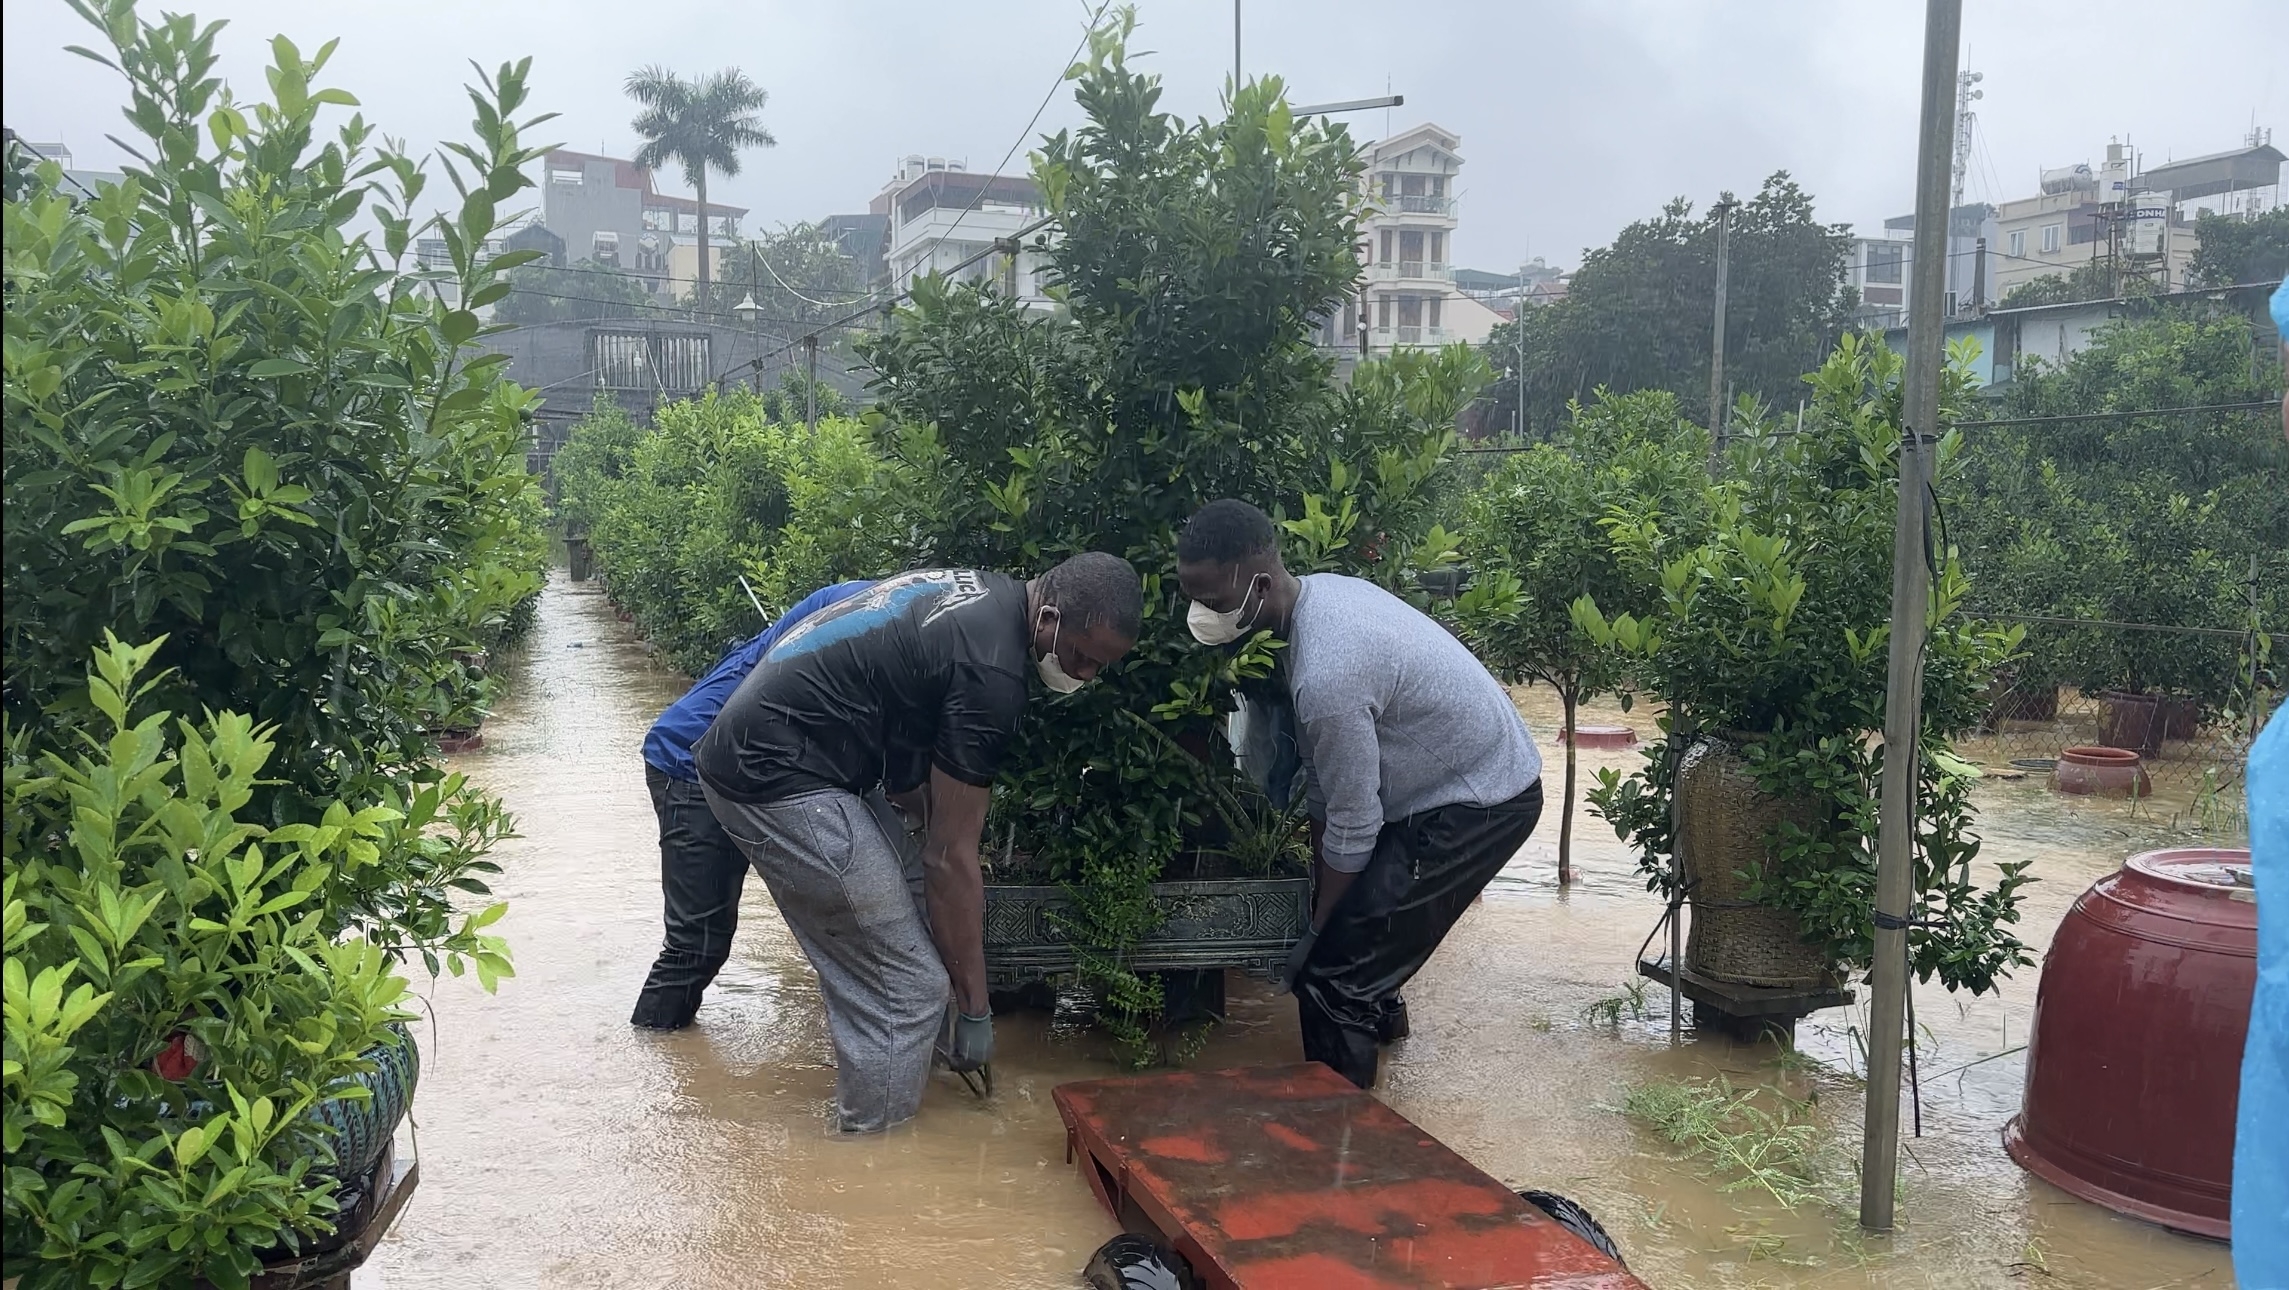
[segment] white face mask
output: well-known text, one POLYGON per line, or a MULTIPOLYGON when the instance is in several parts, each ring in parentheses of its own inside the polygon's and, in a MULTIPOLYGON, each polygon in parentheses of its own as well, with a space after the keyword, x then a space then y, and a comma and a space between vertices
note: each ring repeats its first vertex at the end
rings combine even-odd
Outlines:
POLYGON ((1247 614, 1250 599, 1256 596, 1256 579, 1252 578, 1241 603, 1234 610, 1220 613, 1197 601, 1192 601, 1187 612, 1187 626, 1196 640, 1204 645, 1218 646, 1230 643, 1240 638, 1249 628, 1243 625, 1243 619, 1247 614))
POLYGON ((1056 644, 1061 631, 1061 620, 1059 626, 1053 633, 1053 641, 1050 651, 1036 660, 1037 672, 1044 685, 1057 694, 1070 694, 1082 688, 1087 682, 1072 676, 1064 670, 1056 652, 1056 644))

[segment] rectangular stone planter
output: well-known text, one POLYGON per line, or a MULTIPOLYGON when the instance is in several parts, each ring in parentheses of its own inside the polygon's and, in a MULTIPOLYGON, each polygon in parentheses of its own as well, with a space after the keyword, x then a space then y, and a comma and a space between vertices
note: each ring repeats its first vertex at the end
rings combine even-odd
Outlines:
MULTIPOLYGON (((1281 966, 1308 923, 1310 891, 1307 877, 1162 882, 1151 888, 1161 921, 1123 961, 1138 972, 1238 968, 1262 979, 1281 966)), ((1075 970, 1078 961, 1067 929, 1073 903, 1065 887, 989 884, 985 888, 984 937, 989 983, 999 991, 1075 970)))

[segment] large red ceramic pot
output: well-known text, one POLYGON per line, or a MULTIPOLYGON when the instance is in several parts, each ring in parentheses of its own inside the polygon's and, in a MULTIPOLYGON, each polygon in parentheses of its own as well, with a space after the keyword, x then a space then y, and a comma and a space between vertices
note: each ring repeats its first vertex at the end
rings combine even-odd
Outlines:
POLYGON ((2124 749, 2101 746, 2075 746, 2063 750, 2053 771, 2052 786, 2055 791, 2071 794, 2119 797, 2141 797, 2151 794, 2151 782, 2138 753, 2124 749))
POLYGON ((2240 1064, 2255 981, 2256 914, 2248 850, 2186 848, 2139 854, 2078 897, 2053 938, 2038 988, 2022 1110, 2004 1127, 2004 1147, 2019 1165, 2065 1191, 2123 1214, 2200 1236, 2229 1238, 2229 1197, 2240 1064))

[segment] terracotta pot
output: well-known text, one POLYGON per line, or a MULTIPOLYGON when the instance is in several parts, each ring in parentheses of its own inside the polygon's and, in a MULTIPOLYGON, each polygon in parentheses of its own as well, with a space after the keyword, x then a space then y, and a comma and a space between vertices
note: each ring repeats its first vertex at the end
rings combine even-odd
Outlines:
POLYGON ((2133 749, 2150 758, 2158 755, 2165 739, 2186 740, 2194 737, 2199 733, 2200 706, 2188 699, 2110 692, 2101 696, 2106 707, 2099 741, 2107 747, 2133 749))
POLYGON ((1559 730, 1559 740, 1563 743, 1572 743, 1579 748, 1629 748, 1637 745, 1638 737, 1633 728, 1620 725, 1583 725, 1577 730, 1559 730))
POLYGON ((2138 753, 2117 747, 2077 746, 2063 749, 2052 775, 2052 786, 2055 791, 2071 794, 2117 797, 2148 796, 2151 792, 2151 782, 2138 753))
POLYGON ((2229 1197, 2241 1058, 2256 976, 2256 911, 2247 850, 2185 848, 2139 854, 2076 898, 2045 957, 2031 1033, 2022 1111, 2004 1127, 2005 1148, 2019 1165, 2070 1193, 2120 1213, 2216 1240, 2230 1237, 2229 1197))
POLYGON ((431 736, 437 744, 440 753, 449 755, 465 753, 481 749, 484 744, 484 738, 480 730, 449 730, 433 732, 431 736))
POLYGON ((1991 730, 2006 720, 2048 722, 2058 718, 2058 686, 2018 686, 1999 682, 1989 691, 1989 707, 1984 724, 1991 730))
POLYGON ((1836 970, 1825 952, 1802 941, 1800 921, 1794 914, 1747 901, 1748 875, 1761 869, 1767 858, 1767 840, 1784 821, 1808 828, 1815 822, 1810 804, 1773 799, 1761 791, 1742 757, 1725 741, 1704 737, 1686 752, 1679 769, 1679 855, 1692 916, 1685 948, 1685 965, 1694 972, 1719 981, 1773 988, 1811 988, 1831 982, 1836 970))
POLYGON ((2161 701, 2160 707, 2163 719, 2164 737, 2168 739, 2184 740, 2195 738, 2200 732, 2201 718, 2200 706, 2190 699, 2167 698, 2161 701))

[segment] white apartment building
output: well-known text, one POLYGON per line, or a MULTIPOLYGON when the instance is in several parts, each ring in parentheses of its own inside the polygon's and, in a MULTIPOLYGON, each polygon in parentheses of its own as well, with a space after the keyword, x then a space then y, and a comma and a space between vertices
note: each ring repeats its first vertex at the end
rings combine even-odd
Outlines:
MULTIPOLYGON (((1041 192, 1031 177, 969 173, 961 162, 916 155, 903 158, 895 176, 870 203, 870 213, 888 219, 886 263, 891 289, 905 291, 921 276, 935 272, 963 281, 1005 283, 1010 265, 1006 256, 993 250, 997 242, 1017 237, 1047 213, 1041 192)), ((1036 307, 1048 307, 1040 287, 1040 257, 1032 251, 1020 251, 1017 258, 1017 295, 1036 307)))
POLYGON ((1322 344, 1363 355, 1409 347, 1483 342, 1503 315, 1455 287, 1451 248, 1458 224, 1457 179, 1463 161, 1457 151, 1459 136, 1434 123, 1424 123, 1365 149, 1367 195, 1371 206, 1361 223, 1363 280, 1359 296, 1346 300, 1320 331, 1322 344))

